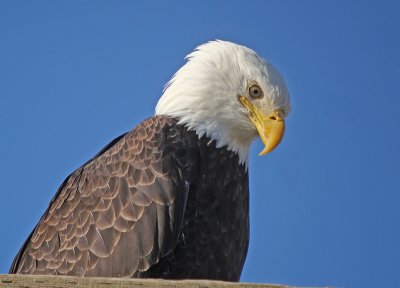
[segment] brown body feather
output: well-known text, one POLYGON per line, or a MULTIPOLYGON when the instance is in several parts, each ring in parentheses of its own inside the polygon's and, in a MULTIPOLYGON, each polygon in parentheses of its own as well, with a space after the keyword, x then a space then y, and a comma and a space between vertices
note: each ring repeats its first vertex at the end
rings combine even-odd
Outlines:
POLYGON ((201 278, 238 281, 246 257, 249 237, 248 198, 248 176, 245 167, 239 164, 238 156, 224 147, 216 148, 215 143, 206 137, 199 138, 195 133, 176 123, 175 119, 164 116, 155 116, 143 122, 130 132, 118 137, 91 160, 71 174, 60 187, 43 216, 15 258, 9 273, 46 274, 88 276, 174 278, 201 278))

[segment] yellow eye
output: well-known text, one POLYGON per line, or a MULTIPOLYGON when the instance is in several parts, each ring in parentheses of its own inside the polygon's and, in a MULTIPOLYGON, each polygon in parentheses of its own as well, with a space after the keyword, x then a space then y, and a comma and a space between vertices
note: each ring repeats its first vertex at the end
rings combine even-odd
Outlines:
POLYGON ((261 88, 257 85, 253 85, 249 87, 249 95, 253 98, 258 99, 262 97, 263 96, 263 92, 261 88))

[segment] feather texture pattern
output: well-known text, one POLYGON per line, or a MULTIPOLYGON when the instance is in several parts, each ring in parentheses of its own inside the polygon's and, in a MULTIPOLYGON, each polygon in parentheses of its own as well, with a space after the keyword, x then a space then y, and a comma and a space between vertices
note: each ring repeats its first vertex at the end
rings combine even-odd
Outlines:
POLYGON ((134 130, 119 137, 109 144, 96 156, 70 175, 60 187, 48 208, 15 258, 9 273, 120 277, 202 278, 228 280, 239 280, 247 251, 249 234, 248 215, 248 179, 246 167, 239 163, 237 154, 224 148, 216 148, 215 143, 206 137, 199 138, 194 131, 190 131, 173 118, 166 116, 155 116, 139 124, 134 130))

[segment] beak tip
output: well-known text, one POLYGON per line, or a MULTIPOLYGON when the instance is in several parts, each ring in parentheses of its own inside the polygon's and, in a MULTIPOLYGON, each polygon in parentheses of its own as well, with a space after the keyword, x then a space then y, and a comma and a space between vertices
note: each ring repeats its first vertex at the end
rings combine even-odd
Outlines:
POLYGON ((279 145, 283 137, 283 134, 280 134, 279 137, 278 137, 274 139, 276 141, 263 141, 265 145, 264 149, 259 153, 259 156, 262 156, 271 152, 279 145))
POLYGON ((264 156, 264 155, 269 153, 274 149, 269 150, 271 149, 265 149, 261 151, 258 155, 260 156, 264 156))

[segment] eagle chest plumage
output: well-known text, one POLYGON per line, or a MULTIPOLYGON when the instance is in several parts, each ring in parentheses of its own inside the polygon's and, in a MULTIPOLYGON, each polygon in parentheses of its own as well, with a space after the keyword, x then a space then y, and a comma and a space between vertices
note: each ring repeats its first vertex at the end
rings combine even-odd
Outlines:
POLYGON ((215 142, 206 137, 199 138, 194 131, 188 131, 185 126, 177 124, 177 120, 166 116, 155 116, 143 122, 130 132, 115 139, 91 160, 69 176, 60 187, 45 213, 15 258, 10 273, 78 275, 83 276, 146 277, 179 279, 188 278, 201 278, 238 281, 240 276, 247 252, 249 237, 249 215, 248 174, 245 166, 239 163, 238 156, 224 147, 216 149, 215 142))
POLYGON ((187 202, 181 230, 176 248, 170 254, 149 270, 147 274, 151 277, 174 278, 194 278, 221 279, 233 281, 238 281, 246 258, 249 239, 249 209, 248 174, 244 165, 239 165, 238 156, 224 147, 220 148, 215 148, 215 142, 206 137, 198 138, 194 131, 189 131, 183 126, 172 125, 167 129, 177 130, 177 139, 166 142, 175 142, 179 147, 184 143, 192 143, 184 147, 177 149, 187 151, 189 155, 183 158, 189 160, 186 180, 190 183, 187 202), (194 148, 186 150, 188 146, 194 148))

